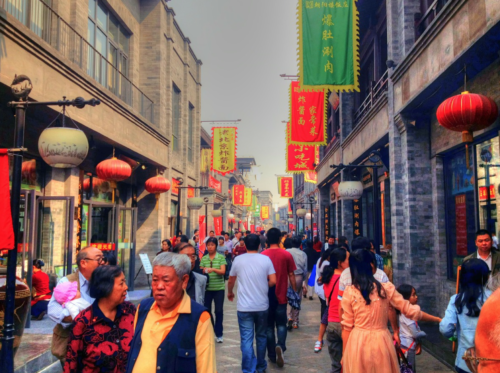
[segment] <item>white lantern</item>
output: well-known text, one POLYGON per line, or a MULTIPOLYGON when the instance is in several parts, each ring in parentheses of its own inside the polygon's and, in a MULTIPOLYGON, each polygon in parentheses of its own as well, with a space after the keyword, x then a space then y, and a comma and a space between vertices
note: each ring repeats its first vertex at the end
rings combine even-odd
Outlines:
POLYGON ((222 211, 220 210, 213 210, 212 213, 212 217, 221 217, 222 215, 222 211))
POLYGON ((311 218, 311 213, 307 213, 305 217, 306 217, 306 219, 310 220, 311 218))
POLYGON ((231 213, 229 213, 227 217, 229 218, 227 219, 231 219, 231 220, 235 218, 235 215, 231 213))
POLYGON ((363 184, 359 181, 344 181, 339 184, 338 189, 338 193, 340 198, 347 200, 356 200, 362 197, 363 191, 363 184))
POLYGON ((187 207, 191 210, 198 210, 202 207, 204 203, 203 198, 199 197, 192 197, 194 198, 189 198, 187 201, 187 207))
POLYGON ((55 168, 70 168, 79 166, 86 157, 89 149, 88 141, 84 132, 75 128, 59 127, 46 128, 41 134, 38 143, 38 149, 41 156, 46 163, 55 168))
POLYGON ((288 222, 293 223, 294 221, 294 219, 292 218, 288 218, 288 222))
POLYGON ((299 209, 296 211, 296 215, 301 218, 302 218, 307 214, 307 210, 305 209, 299 209))

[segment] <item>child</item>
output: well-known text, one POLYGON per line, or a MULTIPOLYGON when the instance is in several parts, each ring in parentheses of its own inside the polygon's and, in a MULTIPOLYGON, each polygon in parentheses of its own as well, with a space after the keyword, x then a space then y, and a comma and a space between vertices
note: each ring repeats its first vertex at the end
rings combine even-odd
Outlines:
POLYGON ((78 282, 66 282, 64 283, 58 284, 54 290, 54 297, 57 302, 67 309, 73 319, 82 311, 90 306, 90 303, 80 297, 80 292, 78 288, 78 282))
MULTIPOLYGON (((411 320, 404 315, 397 311, 399 315, 400 331, 401 348, 407 357, 409 363, 412 367, 414 372, 416 373, 416 354, 420 354, 421 348, 419 340, 426 337, 426 332, 421 331, 416 321, 411 320)), ((404 299, 409 301, 411 305, 416 305, 418 301, 418 297, 415 289, 413 286, 406 284, 402 284, 396 290, 402 295, 404 299)))
POLYGON ((233 259, 239 255, 245 254, 247 251, 243 236, 241 237, 238 244, 237 244, 233 250, 233 259))

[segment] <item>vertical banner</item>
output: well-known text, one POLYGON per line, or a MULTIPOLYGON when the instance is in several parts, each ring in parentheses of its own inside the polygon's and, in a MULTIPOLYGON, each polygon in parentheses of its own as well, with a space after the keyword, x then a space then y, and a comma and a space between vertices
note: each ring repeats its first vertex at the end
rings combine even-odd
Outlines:
POLYGON ((289 224, 289 230, 290 232, 294 230, 295 228, 294 224, 290 223, 289 224))
POLYGON ((293 199, 289 199, 288 204, 288 213, 289 215, 293 214, 292 203, 293 199))
POLYGON ((294 145, 289 143, 290 135, 290 123, 288 123, 286 133, 287 138, 286 157, 286 173, 302 173, 312 171, 316 170, 314 164, 316 158, 317 146, 307 145, 294 145))
POLYGON ((201 149, 200 164, 200 172, 205 173, 209 172, 210 171, 211 157, 211 149, 207 148, 203 148, 205 149, 201 149))
POLYGON ((279 192, 282 198, 293 198, 294 194, 293 177, 280 177, 279 180, 279 192))
POLYGON ((234 172, 236 169, 236 157, 237 135, 237 131, 236 127, 214 127, 212 130, 212 171, 216 172, 222 175, 234 172))
POLYGON ((356 0, 324 1, 317 1, 299 0, 298 13, 299 39, 299 78, 301 86, 305 89, 318 89, 322 88, 338 91, 359 91, 359 25, 358 12, 356 8, 356 0))
POLYGON ((277 213, 276 212, 275 217, 276 222, 278 222, 282 219, 280 219, 280 215, 281 214, 277 213))
POLYGON ((233 195, 233 204, 236 205, 243 205, 245 201, 244 194, 245 196, 245 186, 243 185, 234 185, 233 188, 232 197, 233 195))
POLYGON ((212 176, 210 174, 209 179, 209 188, 211 188, 215 190, 216 192, 221 193, 222 193, 222 183, 223 182, 219 181, 212 176))
POLYGON ((243 206, 245 206, 249 207, 252 205, 252 201, 253 193, 251 188, 244 187, 244 199, 243 206))
POLYGON ((200 260, 203 255, 205 251, 206 247, 204 241, 206 237, 205 230, 206 230, 205 225, 206 227, 205 216, 200 214, 199 219, 199 246, 200 244, 199 250, 199 254, 200 260))
POLYGON ((177 179, 173 178, 172 179, 172 186, 171 193, 175 195, 178 195, 179 193, 179 181, 177 179))
POLYGON ((222 230, 222 217, 214 217, 214 230, 216 235, 218 236, 221 234, 222 230))
POLYGON ((187 198, 194 198, 195 196, 195 189, 192 187, 188 187, 187 192, 187 198))
POLYGON ((252 224, 250 226, 250 231, 251 233, 255 233, 255 226, 256 225, 252 224))
POLYGON ((299 145, 326 145, 327 138, 326 134, 327 126, 327 103, 326 96, 323 91, 303 91, 297 82, 291 82, 290 93, 290 132, 289 143, 299 145))
POLYGON ((249 222, 245 221, 243 222, 243 226, 246 232, 248 229, 248 223, 249 222))
POLYGON ((269 206, 261 206, 261 219, 264 220, 269 219, 269 206))
POLYGON ((468 254, 467 243, 467 227, 466 204, 466 194, 461 194, 456 196, 455 197, 455 203, 456 225, 456 249, 457 255, 461 256, 465 256, 468 254))
POLYGON ((260 216, 261 212, 261 206, 260 204, 256 204, 256 206, 255 211, 253 216, 256 217, 260 217, 261 215, 260 216))
POLYGON ((357 200, 353 200, 353 226, 354 238, 361 236, 362 236, 362 232, 361 205, 361 200, 359 199, 357 200))
POLYGON ((328 204, 326 207, 325 205, 323 212, 324 230, 324 234, 325 234, 324 238, 324 242, 326 242, 330 236, 331 235, 330 230, 330 207, 328 204))

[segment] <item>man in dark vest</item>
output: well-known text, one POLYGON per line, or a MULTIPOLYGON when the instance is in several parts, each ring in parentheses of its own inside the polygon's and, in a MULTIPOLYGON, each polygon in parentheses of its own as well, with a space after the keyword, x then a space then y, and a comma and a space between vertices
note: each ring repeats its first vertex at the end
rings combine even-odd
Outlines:
POLYGON ((135 331, 128 357, 127 373, 175 373, 179 372, 192 373, 216 372, 216 365, 214 333, 209 314, 205 308, 191 299, 185 290, 188 284, 191 267, 190 259, 186 255, 169 253, 161 253, 153 260, 153 276, 152 283, 153 297, 142 301, 139 305, 136 313, 135 326, 135 331))

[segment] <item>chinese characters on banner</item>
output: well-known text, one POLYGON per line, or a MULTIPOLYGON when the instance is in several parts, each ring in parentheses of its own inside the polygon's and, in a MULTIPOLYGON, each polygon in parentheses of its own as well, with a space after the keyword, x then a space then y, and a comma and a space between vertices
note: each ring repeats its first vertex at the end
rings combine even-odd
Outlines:
POLYGON ((221 193, 222 193, 222 182, 217 180, 213 176, 209 176, 209 188, 213 188, 216 192, 221 193))
POLYGON ((293 198, 294 187, 293 186, 293 177, 280 177, 279 180, 279 192, 282 198, 293 198))
POLYGON ((353 200, 353 222, 354 234, 354 238, 362 236, 362 230, 361 209, 361 200, 359 199, 357 200, 353 200))
MULTIPOLYGON (((488 198, 488 188, 485 186, 479 188, 479 200, 482 201, 486 201, 488 198)), ((489 194, 490 199, 496 199, 495 192, 495 185, 490 185, 490 196, 489 194)))
POLYGON ((329 211, 330 207, 329 206, 325 206, 327 207, 324 207, 323 215, 324 219, 324 228, 325 236, 324 240, 327 241, 330 235, 330 228, 329 211))
POLYGON ((248 207, 252 205, 252 199, 253 195, 252 190, 253 189, 245 187, 244 190, 244 199, 243 206, 247 206, 248 207))
POLYGON ((292 81, 290 89, 290 134, 289 143, 299 145, 326 145, 326 137, 327 119, 326 114, 327 102, 325 93, 322 91, 302 91, 297 81, 292 81))
POLYGON ((234 185, 233 188, 232 197, 233 195, 233 204, 236 205, 243 205, 245 201, 244 196, 245 190, 245 186, 243 185, 234 185))
POLYGON ((222 229, 222 217, 214 217, 214 229, 215 233, 217 236, 221 235, 222 229))
POLYGON ((202 150, 201 148, 200 165, 200 172, 205 173, 210 171, 210 169, 211 149, 203 148, 202 150))
POLYGON ((359 27, 358 12, 356 8, 356 0, 319 1, 299 0, 298 14, 299 36, 299 77, 301 86, 306 89, 325 89, 345 91, 359 91, 359 27))
POLYGON ((115 244, 113 243, 91 243, 90 247, 91 246, 94 247, 102 251, 114 251, 115 249, 115 244))
POLYGON ((172 184, 171 193, 175 195, 178 195, 179 193, 179 181, 177 179, 173 178, 172 179, 172 184))
POLYGON ((260 217, 261 211, 261 206, 260 204, 256 204, 255 207, 255 211, 253 215, 255 217, 260 217))
POLYGON ((286 173, 302 173, 316 170, 315 169, 314 165, 316 157, 316 154, 319 154, 319 150, 318 146, 306 145, 293 145, 289 143, 290 129, 290 122, 287 125, 287 137, 286 160, 286 173))
POLYGON ((236 145, 237 131, 236 127, 214 127, 212 130, 212 170, 222 175, 225 175, 236 170, 236 145))
POLYGON ((269 219, 269 206, 261 206, 261 219, 264 220, 269 219))
POLYGON ((467 243, 467 227, 466 204, 466 194, 461 194, 456 196, 455 197, 455 204, 456 226, 456 249, 457 255, 462 256, 467 256, 468 252, 467 243))
POLYGON ((195 189, 193 187, 189 187, 187 190, 187 198, 194 198, 195 196, 195 189))

